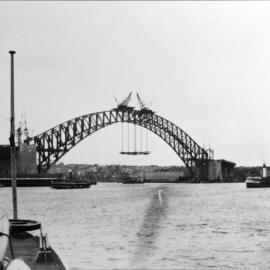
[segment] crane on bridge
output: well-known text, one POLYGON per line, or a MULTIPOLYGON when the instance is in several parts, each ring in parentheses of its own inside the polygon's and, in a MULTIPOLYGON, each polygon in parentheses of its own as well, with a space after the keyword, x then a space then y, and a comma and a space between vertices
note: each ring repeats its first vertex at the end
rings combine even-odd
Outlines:
POLYGON ((131 100, 132 92, 130 92, 128 96, 120 103, 118 101, 115 97, 115 99, 117 103, 117 107, 116 110, 123 111, 131 111, 135 108, 134 107, 128 106, 128 105, 131 100))
POLYGON ((142 100, 138 93, 136 93, 138 102, 140 109, 140 113, 143 114, 154 114, 154 112, 150 109, 147 107, 146 106, 144 102, 142 100))

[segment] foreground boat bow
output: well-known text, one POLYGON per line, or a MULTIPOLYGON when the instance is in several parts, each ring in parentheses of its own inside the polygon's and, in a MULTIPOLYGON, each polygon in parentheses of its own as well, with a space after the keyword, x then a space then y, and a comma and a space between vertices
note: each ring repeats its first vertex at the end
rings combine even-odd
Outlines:
MULTIPOLYGON (((18 258, 22 259, 25 264, 32 270, 66 270, 68 269, 60 259, 56 252, 49 246, 48 242, 48 238, 42 233, 41 228, 41 224, 38 222, 27 220, 10 220, 10 224, 7 219, 0 219, 0 229, 4 231, 6 236, 10 230, 9 237, 10 240, 8 245, 8 237, 0 238, 0 262, 7 268, 4 268, 8 270, 10 265, 18 258), (31 233, 28 231, 39 231, 39 236, 31 233)), ((26 266, 25 269, 29 269, 26 266)))

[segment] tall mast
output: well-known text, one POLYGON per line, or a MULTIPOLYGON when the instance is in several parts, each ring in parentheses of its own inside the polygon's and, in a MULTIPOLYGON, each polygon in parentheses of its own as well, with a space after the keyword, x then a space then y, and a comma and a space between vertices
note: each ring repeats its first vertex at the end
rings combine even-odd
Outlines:
POLYGON ((13 210, 13 215, 14 219, 18 219, 17 210, 17 197, 16 170, 16 158, 15 137, 15 124, 14 95, 14 57, 15 51, 9 51, 9 52, 11 56, 11 103, 11 113, 10 124, 11 122, 10 131, 10 136, 9 141, 10 139, 11 159, 11 170, 12 186, 12 190, 13 210))

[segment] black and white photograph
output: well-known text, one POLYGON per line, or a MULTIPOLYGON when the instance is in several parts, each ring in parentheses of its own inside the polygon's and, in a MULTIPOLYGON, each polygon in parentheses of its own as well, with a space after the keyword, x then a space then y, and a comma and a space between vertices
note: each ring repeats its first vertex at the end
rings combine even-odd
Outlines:
POLYGON ((0 1, 0 270, 109 270, 114 269, 141 270, 187 270, 270 269, 270 1, 0 1))

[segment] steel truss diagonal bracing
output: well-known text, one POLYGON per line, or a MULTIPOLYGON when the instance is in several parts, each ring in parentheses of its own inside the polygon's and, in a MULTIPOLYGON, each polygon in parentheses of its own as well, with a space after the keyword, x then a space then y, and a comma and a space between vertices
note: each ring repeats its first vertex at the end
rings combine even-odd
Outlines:
POLYGON ((154 133, 167 143, 176 153, 190 171, 195 179, 202 177, 206 174, 207 167, 208 153, 201 147, 186 133, 180 128, 166 119, 152 112, 145 112, 141 110, 129 109, 121 109, 117 108, 111 110, 93 113, 74 118, 61 124, 34 137, 28 138, 28 143, 35 143, 37 152, 37 163, 38 171, 42 172, 46 171, 59 160, 69 151, 80 142, 93 133, 107 126, 117 123, 130 123, 141 126, 154 133))

